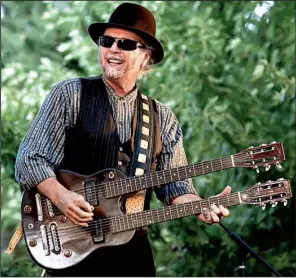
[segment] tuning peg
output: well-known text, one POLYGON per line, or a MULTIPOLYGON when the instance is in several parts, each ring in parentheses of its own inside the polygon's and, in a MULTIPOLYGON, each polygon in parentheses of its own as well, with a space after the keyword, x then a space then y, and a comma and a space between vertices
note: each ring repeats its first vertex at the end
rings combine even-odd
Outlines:
POLYGON ((283 181, 284 179, 285 178, 281 178, 277 179, 277 181, 283 181))
POLYGON ((288 201, 285 199, 281 202, 283 202, 284 206, 286 206, 288 201))
POLYGON ((270 165, 266 165, 265 167, 265 171, 268 171, 269 170, 271 166, 270 165))
POLYGON ((271 206, 274 207, 279 203, 276 201, 273 202, 271 202, 271 206))
POLYGON ((254 146, 250 146, 248 149, 254 148, 254 146))
POLYGON ((269 144, 275 144, 276 142, 277 141, 273 141, 269 144))
POLYGON ((275 166, 279 168, 283 168, 282 167, 280 163, 276 163, 275 166))
POLYGON ((259 173, 259 169, 258 166, 256 166, 252 169, 255 169, 257 173, 259 173))
POLYGON ((261 205, 263 211, 264 209, 265 211, 266 206, 265 202, 264 204, 261 205))
POLYGON ((259 146, 266 146, 268 144, 263 143, 259 146))

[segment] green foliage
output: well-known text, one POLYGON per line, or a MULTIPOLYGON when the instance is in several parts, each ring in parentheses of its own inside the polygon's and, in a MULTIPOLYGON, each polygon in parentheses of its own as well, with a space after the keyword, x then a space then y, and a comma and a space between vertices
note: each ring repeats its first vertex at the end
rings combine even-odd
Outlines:
MULTIPOLYGON (((294 56, 295 28, 294 16, 295 2, 242 2, 140 1, 135 1, 143 4, 155 14, 158 29, 157 34, 165 48, 165 60, 139 82, 142 90, 168 105, 175 113, 183 128, 185 149, 190 163, 194 163, 236 153, 250 146, 277 141, 284 143, 286 159, 281 170, 272 167, 270 171, 258 174, 248 169, 233 169, 194 178, 194 182, 200 195, 207 197, 218 193, 228 184, 236 191, 243 190, 259 181, 274 180, 281 177, 290 179, 294 192, 295 176, 295 60, 294 56), (260 17, 253 11, 261 5, 268 6, 268 11, 260 17)), ((20 220, 21 189, 14 179, 14 164, 19 143, 27 131, 42 102, 52 86, 62 80, 79 76, 92 76, 100 74, 96 47, 87 34, 87 26, 94 21, 107 21, 110 14, 121 1, 27 1, 23 2, 3 1, 4 14, 2 20, 2 123, 1 127, 2 137, 2 185, 1 244, 2 267, 1 272, 3 276, 39 276, 42 270, 30 260, 23 241, 11 256, 3 254, 10 237, 20 220)), ((236 268, 239 263, 235 253, 238 247, 219 225, 207 226, 194 216, 149 227, 158 276, 232 276, 239 275, 236 268)), ((230 209, 231 215, 222 222, 236 232, 280 272, 285 276, 296 276, 295 231, 295 202, 293 198, 286 207, 280 206, 263 211, 254 206, 239 206, 230 209)), ((247 275, 252 276, 271 276, 269 270, 253 258, 247 258, 247 275)), ((159 202, 154 198, 152 207, 159 207, 159 202)))

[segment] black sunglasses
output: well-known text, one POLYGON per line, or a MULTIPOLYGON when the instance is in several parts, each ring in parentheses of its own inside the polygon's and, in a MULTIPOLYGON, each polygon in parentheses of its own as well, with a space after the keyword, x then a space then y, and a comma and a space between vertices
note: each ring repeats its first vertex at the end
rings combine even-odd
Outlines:
POLYGON ((104 35, 99 37, 99 45, 106 48, 110 48, 116 40, 117 46, 117 47, 121 49, 126 51, 130 51, 134 50, 138 48, 143 48, 145 49, 146 47, 147 46, 143 45, 137 41, 129 39, 124 39, 116 38, 109 36, 104 36, 104 35))

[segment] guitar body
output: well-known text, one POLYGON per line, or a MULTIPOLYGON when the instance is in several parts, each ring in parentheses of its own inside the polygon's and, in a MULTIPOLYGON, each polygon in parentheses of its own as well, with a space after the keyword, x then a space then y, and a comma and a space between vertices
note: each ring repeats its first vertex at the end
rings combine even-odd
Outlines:
MULTIPOLYGON (((134 235, 135 229, 117 233, 112 233, 112 228, 111 223, 109 232, 103 231, 103 226, 98 226, 90 232, 89 229, 73 224, 60 213, 55 212, 57 209, 53 208, 48 199, 35 192, 25 192, 22 201, 22 224, 27 247, 30 254, 34 261, 43 268, 52 269, 60 269, 75 265, 86 257, 95 250, 99 248, 106 248, 127 243, 134 235)), ((61 184, 70 190, 75 191, 84 196, 85 200, 90 199, 86 192, 87 189, 91 190, 93 184, 100 186, 100 183, 108 182, 110 178, 115 179, 121 179, 126 177, 124 173, 116 169, 107 169, 89 176, 84 176, 68 171, 61 171, 57 172, 57 178, 61 184), (110 175, 112 172, 114 176, 110 175)), ((90 202, 97 202, 94 212, 94 223, 98 223, 98 219, 103 221, 108 217, 123 215, 124 200, 121 196, 108 199, 102 198, 95 200, 91 198, 90 202)), ((88 223, 91 228, 93 220, 88 223)))

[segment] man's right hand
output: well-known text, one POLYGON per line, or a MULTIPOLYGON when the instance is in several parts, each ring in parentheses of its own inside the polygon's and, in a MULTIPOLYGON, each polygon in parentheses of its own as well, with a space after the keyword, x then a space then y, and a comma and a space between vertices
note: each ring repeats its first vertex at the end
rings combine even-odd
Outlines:
POLYGON ((94 207, 89 204, 89 203, 85 201, 83 196, 69 190, 62 185, 54 178, 49 178, 38 184, 37 188, 39 192, 50 199, 60 210, 73 224, 76 224, 84 227, 88 226, 87 222, 92 220, 94 207))

